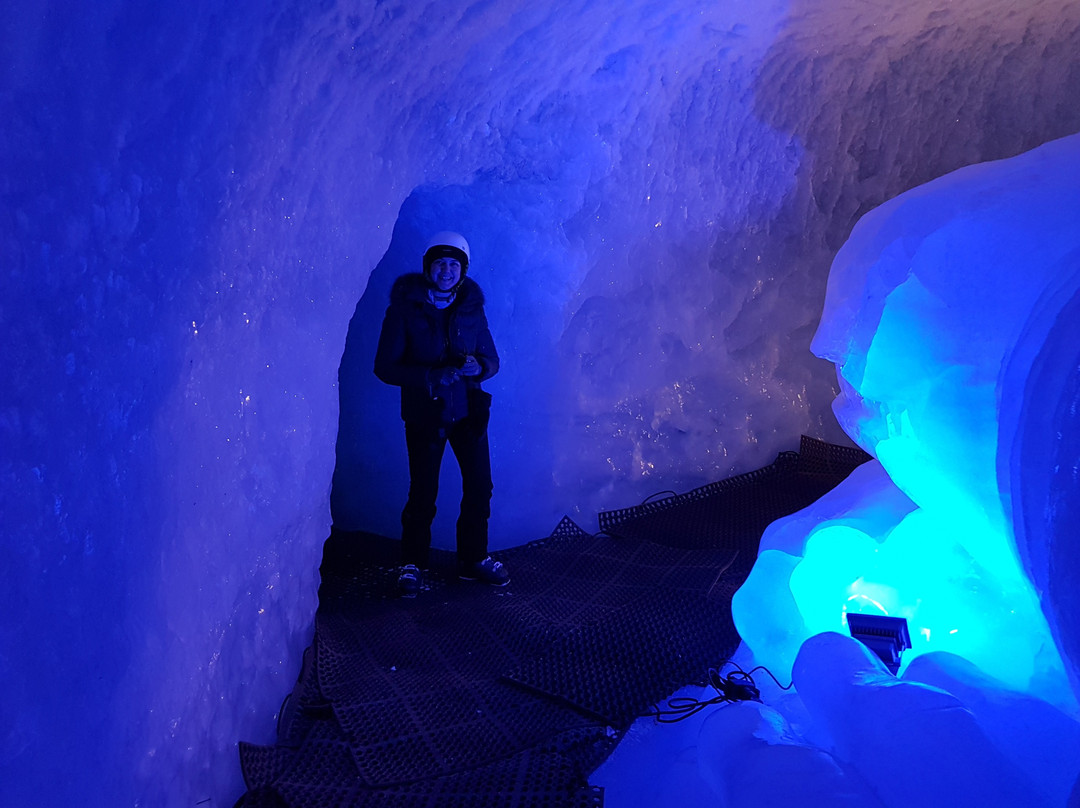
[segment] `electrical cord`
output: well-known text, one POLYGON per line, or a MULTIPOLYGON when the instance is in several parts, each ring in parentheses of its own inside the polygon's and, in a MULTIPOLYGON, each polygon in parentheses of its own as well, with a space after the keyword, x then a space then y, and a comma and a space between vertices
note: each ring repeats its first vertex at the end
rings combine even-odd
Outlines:
POLYGON ((678 496, 677 492, 670 490, 659 491, 647 496, 641 503, 642 506, 648 504, 657 498, 666 495, 665 499, 671 497, 678 496))
POLYGON ((752 668, 749 672, 745 672, 734 662, 728 661, 726 664, 730 665, 736 668, 739 674, 743 677, 751 679, 753 673, 762 669, 771 678, 781 690, 790 690, 793 686, 793 681, 785 686, 781 684, 779 680, 765 666, 761 665, 752 668))
POLYGON ((727 660, 719 666, 708 670, 708 683, 718 693, 715 697, 705 700, 701 700, 690 697, 676 697, 666 701, 666 709, 662 709, 657 705, 653 705, 653 710, 645 715, 655 717, 658 723, 676 723, 691 717, 713 705, 722 705, 745 701, 760 701, 760 691, 753 680, 753 673, 764 670, 782 690, 789 690, 794 683, 783 686, 765 666, 758 666, 748 671, 743 670, 737 663, 727 660), (735 669, 725 676, 722 672, 729 667, 735 669))

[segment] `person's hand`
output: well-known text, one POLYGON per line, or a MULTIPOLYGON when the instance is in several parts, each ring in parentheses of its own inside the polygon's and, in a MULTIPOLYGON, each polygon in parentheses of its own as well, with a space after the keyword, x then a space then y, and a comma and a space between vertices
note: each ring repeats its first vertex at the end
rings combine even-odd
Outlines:
POLYGON ((467 355, 461 369, 461 374, 467 377, 479 376, 482 372, 482 367, 476 358, 471 355, 467 355))
POLYGON ((428 376, 430 383, 434 386, 449 386, 460 379, 461 371, 452 367, 442 367, 440 368, 434 368, 430 371, 428 376))

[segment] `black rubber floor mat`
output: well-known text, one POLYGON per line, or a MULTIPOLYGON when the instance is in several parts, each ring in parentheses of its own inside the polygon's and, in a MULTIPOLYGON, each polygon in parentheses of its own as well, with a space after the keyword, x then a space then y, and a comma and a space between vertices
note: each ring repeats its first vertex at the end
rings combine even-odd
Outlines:
MULTIPOLYGON (((730 655, 738 644, 729 605, 680 592, 659 590, 642 596, 632 606, 618 611, 602 622, 584 626, 555 642, 549 654, 531 661, 508 675, 512 680, 574 706, 615 728, 624 729, 651 705, 683 684, 702 680, 707 668, 730 655)), ((728 587, 720 587, 718 594, 730 598, 728 587)))
POLYGON ((372 790, 315 767, 277 780, 274 784, 252 788, 239 804, 246 808, 301 808, 327 806, 335 808, 508 808, 603 808, 603 791, 584 783, 584 777, 614 749, 614 740, 598 729, 594 728, 587 731, 567 732, 549 742, 502 761, 405 786, 372 790))
POLYGON ((764 526, 813 502, 865 458, 851 450, 805 439, 799 454, 785 453, 770 467, 675 497, 600 515, 601 534, 591 535, 567 518, 545 539, 498 554, 512 573, 511 585, 502 590, 456 580, 453 554, 435 550, 423 591, 414 599, 397 598, 395 567, 399 542, 368 534, 332 534, 325 547, 315 637, 295 689, 282 709, 276 747, 241 744, 240 756, 248 791, 237 804, 243 808, 411 808, 492 807, 526 808, 601 808, 604 795, 587 781, 634 719, 683 684, 703 681, 708 667, 730 656, 739 642, 730 613, 731 597, 751 569, 764 526))

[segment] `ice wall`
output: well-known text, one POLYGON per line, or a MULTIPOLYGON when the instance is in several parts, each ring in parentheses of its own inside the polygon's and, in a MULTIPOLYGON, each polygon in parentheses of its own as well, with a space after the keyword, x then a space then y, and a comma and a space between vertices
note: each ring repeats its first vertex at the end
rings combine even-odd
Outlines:
POLYGON ((847 611, 907 617, 913 641, 907 659, 935 650, 958 654, 1003 682, 1068 705, 1072 700, 1053 638, 1075 654, 1076 639, 1067 582, 1080 573, 1073 550, 1062 548, 1076 491, 1053 480, 1064 460, 1075 471, 1072 410, 1078 354, 1070 315, 1080 293, 1080 136, 1071 136, 1008 160, 965 168, 898 197, 863 217, 833 263, 824 315, 812 347, 836 363, 843 391, 833 408, 846 431, 877 458, 808 511, 769 527, 751 578, 735 598, 734 610, 739 631, 761 661, 786 675, 803 640, 822 631, 843 631, 847 611))
MULTIPOLYGON (((438 69, 416 68, 438 80, 409 112, 431 137, 425 148, 460 171, 456 178, 429 173, 402 208, 393 239, 356 310, 342 366, 342 419, 333 502, 335 524, 396 535, 406 474, 393 392, 372 379, 369 360, 392 277, 413 268, 427 232, 456 227, 471 238, 477 258, 474 275, 485 287, 496 338, 508 361, 489 386, 496 396, 492 439, 496 477, 493 534, 495 543, 517 544, 568 512, 588 523, 597 510, 624 505, 666 488, 684 489, 766 464, 800 432, 845 442, 823 402, 836 394, 830 373, 808 350, 822 302, 827 265, 860 214, 902 191, 965 164, 1011 155, 1080 126, 1074 104, 1078 79, 1067 55, 1079 36, 1077 3, 1040 3, 1018 12, 1011 3, 977 2, 934 6, 844 3, 631 5, 614 18, 602 6, 576 2, 554 14, 537 10, 465 15, 455 27, 453 53, 438 69), (448 99, 455 93, 468 101, 458 110, 448 99)), ((455 485, 446 484, 436 541, 451 542, 455 485)))
POLYGON ((334 378, 349 311, 362 283, 345 260, 355 240, 334 237, 335 215, 320 193, 357 212, 325 172, 319 178, 279 149, 298 119, 273 113, 264 94, 278 67, 279 51, 297 45, 275 26, 280 14, 252 4, 53 3, 3 7, 0 102, 0 236, 3 351, 0 416, 3 553, 0 595, 0 679, 4 693, 0 799, 2 805, 231 805, 242 789, 235 753, 237 739, 272 740, 277 706, 296 678, 301 651, 310 640, 320 546, 329 528, 327 497, 336 428, 334 378))
MULTIPOLYGON (((767 462, 804 432, 842 440, 829 411, 835 385, 827 365, 809 354, 829 261, 858 215, 908 187, 965 164, 1010 155, 1079 128, 1076 3, 954 2, 926 7, 897 2, 709 3, 464 3, 157 2, 44 0, 0 13, 0 340, 0 481, 3 539, 0 638, 0 688, 3 692, 2 804, 230 805, 240 789, 234 742, 270 740, 275 712, 307 643, 337 435, 337 372, 342 356, 364 344, 347 337, 350 318, 372 272, 372 290, 413 260, 415 239, 436 226, 460 227, 473 241, 506 369, 494 382, 498 537, 507 544, 544 534, 563 512, 591 513, 667 487, 686 487, 767 462)), ((391 532, 396 522, 403 458, 393 438, 385 390, 367 376, 352 429, 392 463, 373 478, 354 447, 334 519, 391 532)))
MULTIPOLYGON (((1080 723, 1064 670, 1077 671, 1074 583, 1080 576, 1072 530, 1077 498, 1077 383, 1080 353, 1076 322, 1080 289, 1080 135, 1073 135, 1011 159, 964 168, 883 204, 860 221, 832 264, 824 315, 813 347, 836 362, 845 393, 835 403, 839 422, 878 460, 863 465, 822 501, 769 527, 751 577, 735 596, 732 610, 744 643, 739 663, 764 665, 796 690, 784 692, 759 671, 763 702, 714 708, 683 728, 637 726, 591 781, 608 789, 611 808, 673 804, 768 805, 832 808, 839 805, 922 806, 1080 806, 1080 723), (847 634, 843 616, 851 611, 905 616, 913 639, 898 678, 847 634), (678 771, 677 785, 645 774, 678 771)), ((700 699, 714 696, 689 688, 680 694, 700 699)))

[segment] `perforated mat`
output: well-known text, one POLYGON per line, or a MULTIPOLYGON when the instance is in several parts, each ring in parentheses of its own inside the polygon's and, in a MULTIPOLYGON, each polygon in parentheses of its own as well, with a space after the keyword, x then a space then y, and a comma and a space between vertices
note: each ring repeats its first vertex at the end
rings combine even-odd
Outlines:
POLYGON ((415 600, 395 596, 398 542, 367 534, 332 534, 325 547, 315 636, 296 687, 282 708, 277 746, 240 745, 240 758, 248 790, 237 807, 340 808, 473 808, 479 806, 526 808, 600 808, 604 794, 587 781, 634 719, 683 684, 702 681, 708 668, 732 654, 739 641, 731 619, 730 599, 752 566, 762 530, 769 522, 809 505, 867 457, 804 438, 799 453, 783 453, 770 467, 662 501, 600 515, 601 534, 591 535, 565 518, 549 537, 499 554, 513 576, 504 591, 455 579, 452 555, 435 550, 425 588, 415 600))

